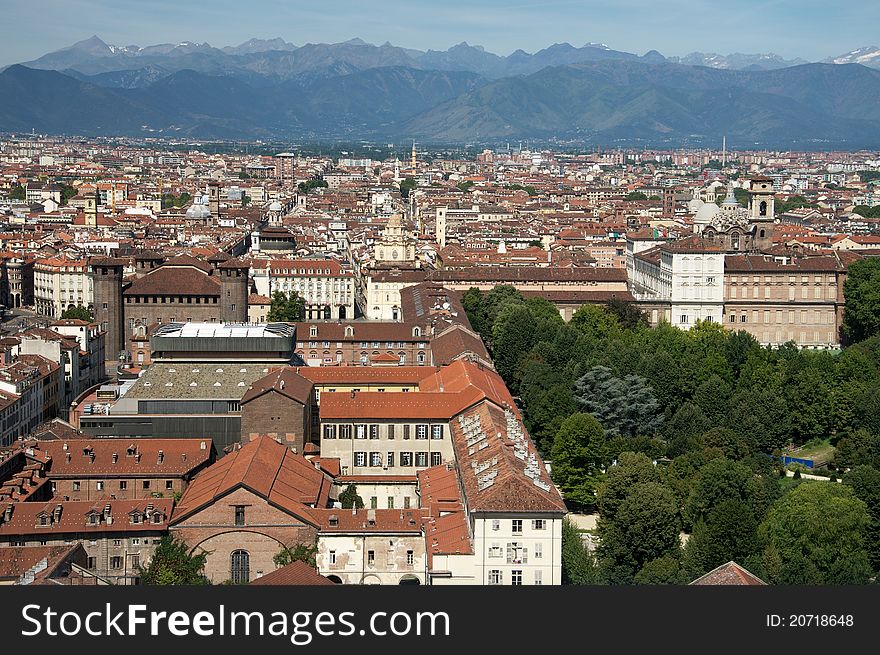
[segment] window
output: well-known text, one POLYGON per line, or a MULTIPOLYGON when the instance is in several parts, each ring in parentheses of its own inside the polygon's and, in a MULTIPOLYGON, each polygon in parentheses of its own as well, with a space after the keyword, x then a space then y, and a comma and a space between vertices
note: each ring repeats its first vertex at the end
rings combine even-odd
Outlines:
POLYGON ((400 452, 400 466, 405 467, 409 467, 413 465, 412 452, 400 452))
POLYGON ((336 564, 336 551, 334 550, 330 550, 329 553, 329 564, 334 565, 336 564))
POLYGON ((378 467, 382 466, 382 454, 378 452, 370 452, 370 467, 378 467))
POLYGON ((140 513, 136 512, 132 514, 131 515, 131 520, 133 524, 140 524, 142 521, 142 516, 140 513))
POLYGON ((339 425, 339 439, 351 439, 352 429, 352 425, 339 425))
POLYGON ((431 466, 439 466, 442 462, 442 457, 441 453, 437 452, 431 452, 431 466))
POLYGON ((515 542, 509 542, 507 545, 506 559, 508 564, 522 564, 527 563, 527 550, 521 543, 515 542))
POLYGON ((403 425, 403 439, 406 440, 410 439, 410 427, 412 427, 408 424, 403 425))
POLYGON ((379 426, 376 424, 371 424, 369 427, 369 439, 379 439, 379 426))
POLYGON ((492 531, 496 531, 500 530, 500 520, 498 519, 493 519, 492 522, 492 531))
POLYGON ((414 551, 410 550, 407 550, 406 555, 406 563, 409 567, 414 565, 414 551))
POLYGON ((152 516, 152 523, 157 524, 161 523, 162 519, 162 515, 158 512, 154 512, 152 516))
POLYGON ((516 586, 522 586, 522 570, 511 570, 511 585, 516 586))
POLYGON ((370 508, 373 509, 377 509, 378 507, 378 500, 377 496, 371 496, 370 501, 370 508))
POLYGON ((355 466, 361 467, 366 466, 367 456, 366 452, 355 452, 355 466))
POLYGON ((371 550, 369 550, 367 554, 367 565, 370 566, 374 566, 375 562, 375 551, 371 550))
POLYGON ((97 565, 97 561, 96 557, 88 557, 87 566, 87 568, 91 570, 95 570, 97 565))
POLYGON ((122 556, 112 556, 110 559, 110 569, 122 569, 122 556))
POLYGON ((512 522, 512 532, 515 534, 522 534, 522 519, 513 519, 512 522))
POLYGON ((335 439, 336 433, 336 425, 324 425, 324 435, 323 435, 325 439, 335 439))
POLYGON ((416 425, 416 439, 423 440, 428 438, 428 426, 424 424, 416 425))
POLYGON ((133 538, 129 541, 131 542, 131 546, 139 546, 140 544, 140 539, 138 538, 133 538))
POLYGON ((387 508, 390 509, 394 509, 395 505, 394 496, 388 496, 387 499, 387 508))
POLYGON ((127 488, 127 481, 123 480, 122 479, 119 483, 119 489, 122 490, 126 490, 127 488))
POLYGON ((427 452, 417 452, 416 455, 416 467, 427 467, 427 452))
POLYGON ((239 526, 245 526, 245 506, 238 505, 240 506, 234 506, 234 525, 239 526))
POLYGON ((365 439, 367 435, 366 434, 366 430, 367 426, 363 424, 359 424, 355 426, 355 439, 365 439))
POLYGON ((543 585, 542 576, 542 571, 539 569, 534 571, 534 585, 543 585))
POLYGON ((502 557, 502 550, 500 544, 494 543, 489 547, 488 557, 492 558, 497 557, 502 557))
POLYGON ((734 323, 736 322, 736 317, 734 314, 730 314, 729 318, 729 322, 734 323))
POLYGON ((437 440, 443 439, 443 425, 431 425, 431 438, 437 440))
POLYGON ((745 313, 743 313, 740 318, 741 323, 742 322, 746 322, 747 321, 747 317, 745 313))
POLYGON ((97 481, 96 484, 96 490, 98 491, 102 491, 104 488, 104 482, 102 481, 97 481))
POLYGON ((409 509, 410 507, 410 497, 408 496, 406 497, 404 497, 404 509, 409 509))
POLYGON ((680 317, 680 323, 684 324, 688 322, 688 318, 686 314, 682 314, 680 317))
POLYGON ((535 530, 544 530, 546 526, 546 521, 543 519, 536 519, 532 521, 532 528, 535 530))
POLYGON ((395 427, 392 423, 387 426, 387 438, 390 439, 394 439, 395 437, 395 427))
POLYGON ((81 483, 79 481, 75 481, 72 483, 72 487, 73 491, 80 491, 81 487, 81 483))
POLYGON ((388 454, 387 452, 387 465, 389 468, 394 466, 394 454, 393 452, 389 452, 388 454))
POLYGON ((149 490, 150 488, 150 481, 148 480, 144 480, 142 484, 142 488, 145 490, 149 490))
POLYGON ((542 548, 542 542, 535 542, 533 549, 535 559, 541 559, 543 555, 542 548))
POLYGON ((488 585, 502 585, 502 570, 489 570, 489 578, 488 585))
POLYGON ((231 557, 231 580, 233 584, 245 584, 249 582, 249 555, 248 551, 242 550, 237 550, 232 552, 231 557))

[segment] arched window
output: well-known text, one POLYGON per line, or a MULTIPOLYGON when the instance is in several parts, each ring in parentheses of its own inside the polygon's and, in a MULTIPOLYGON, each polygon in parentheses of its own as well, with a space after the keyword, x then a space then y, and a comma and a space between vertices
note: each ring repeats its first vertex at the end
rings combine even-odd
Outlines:
POLYGON ((767 214, 767 202, 765 201, 761 201, 759 207, 759 212, 760 216, 766 216, 767 214))
POLYGON ((414 337, 420 337, 421 335, 421 328, 417 326, 418 327, 414 327, 412 333, 414 337))
POLYGON ((354 330, 352 326, 347 326, 345 329, 345 337, 349 337, 353 336, 354 330))
POLYGON ((249 582, 249 555, 248 551, 242 550, 234 550, 231 555, 231 580, 233 584, 245 584, 249 582))

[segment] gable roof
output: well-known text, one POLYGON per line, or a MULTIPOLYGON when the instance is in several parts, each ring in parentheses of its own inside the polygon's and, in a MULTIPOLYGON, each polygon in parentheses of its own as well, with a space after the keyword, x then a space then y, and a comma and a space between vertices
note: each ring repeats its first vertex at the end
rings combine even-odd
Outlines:
POLYGON ((316 526, 309 507, 323 507, 327 505, 332 480, 302 456, 296 454, 287 447, 266 436, 259 436, 200 473, 192 481, 175 509, 172 523, 176 524, 219 499, 239 487, 244 487, 285 512, 316 526))
POLYGON ((302 586, 306 585, 310 586, 317 585, 334 585, 334 583, 326 577, 320 574, 306 563, 301 561, 294 561, 287 565, 281 567, 250 582, 251 585, 268 585, 289 586, 293 585, 302 586))
POLYGON ((310 404, 314 384, 299 374, 294 367, 282 367, 255 381, 249 388, 240 401, 243 405, 269 392, 273 391, 304 405, 310 404))
POLYGON ((734 561, 731 561, 721 565, 690 583, 692 585, 729 585, 750 586, 767 585, 764 581, 759 578, 734 561))

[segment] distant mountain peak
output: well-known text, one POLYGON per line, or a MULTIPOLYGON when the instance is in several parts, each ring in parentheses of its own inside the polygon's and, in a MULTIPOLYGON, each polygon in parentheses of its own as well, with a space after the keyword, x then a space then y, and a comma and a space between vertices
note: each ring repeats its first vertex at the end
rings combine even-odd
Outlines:
MULTIPOLYGON (((349 45, 355 45, 364 46, 371 45, 358 37, 350 39, 342 43, 349 45)), ((387 44, 390 45, 390 43, 387 44)))

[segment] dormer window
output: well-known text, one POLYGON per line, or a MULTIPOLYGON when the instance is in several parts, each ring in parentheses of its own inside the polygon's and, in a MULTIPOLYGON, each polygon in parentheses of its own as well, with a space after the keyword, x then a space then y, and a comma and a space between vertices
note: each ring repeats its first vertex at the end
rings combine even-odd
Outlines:
POLYGON ((420 337, 421 335, 421 328, 419 327, 414 327, 412 333, 414 338, 415 337, 420 337))
POLYGON ((318 331, 317 326, 310 326, 310 337, 316 337, 318 333, 318 331))
POLYGON ((133 524, 138 524, 142 523, 142 515, 136 512, 131 514, 131 519, 133 524))

